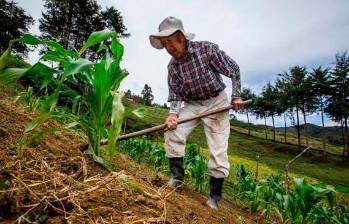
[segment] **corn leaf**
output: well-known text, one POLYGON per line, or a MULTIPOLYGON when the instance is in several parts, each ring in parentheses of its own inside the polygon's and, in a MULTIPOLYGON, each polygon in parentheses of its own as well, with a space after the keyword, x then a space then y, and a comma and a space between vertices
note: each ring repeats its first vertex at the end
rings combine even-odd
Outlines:
POLYGON ((55 107, 58 100, 59 92, 58 88, 53 94, 49 96, 43 101, 38 110, 38 117, 31 121, 26 127, 24 133, 27 133, 34 130, 35 128, 44 123, 48 120, 54 117, 53 113, 52 113, 55 107))
POLYGON ((112 34, 114 34, 116 33, 107 29, 104 30, 95 32, 94 32, 90 35, 84 46, 83 46, 79 52, 80 55, 84 53, 86 49, 87 49, 103 41, 108 39, 112 34))
POLYGON ((133 114, 140 118, 143 118, 145 113, 145 108, 144 107, 140 107, 132 111, 133 114))
POLYGON ((68 76, 73 75, 79 73, 89 72, 87 71, 89 70, 91 65, 95 64, 87 59, 81 58, 77 60, 72 62, 66 67, 64 72, 63 75, 62 80, 65 80, 68 76))
POLYGON ((77 52, 70 50, 65 50, 65 52, 64 52, 66 55, 76 59, 80 58, 80 56, 77 52))
POLYGON ((46 98, 40 106, 39 110, 39 114, 42 114, 52 112, 56 106, 56 104, 58 100, 59 93, 59 89, 57 89, 54 93, 47 97, 46 98))
POLYGON ((24 132, 25 133, 31 132, 32 131, 40 125, 44 123, 48 120, 52 118, 53 117, 51 113, 42 113, 40 114, 39 115, 39 116, 27 124, 25 129, 24 132))
POLYGON ((1 56, 0 59, 0 71, 7 67, 8 65, 9 60, 11 55, 12 47, 12 45, 18 41, 19 40, 11 40, 10 39, 9 44, 8 48, 5 51, 1 56))
POLYGON ((34 45, 38 45, 43 43, 44 42, 34 36, 30 34, 26 34, 22 36, 19 40, 20 43, 25 44, 34 45))
POLYGON ((62 62, 60 61, 64 60, 64 56, 63 58, 62 56, 59 52, 53 51, 47 51, 41 58, 40 60, 47 60, 49 61, 62 62))
POLYGON ((0 71, 0 84, 7 84, 15 82, 16 80, 25 75, 25 74, 28 70, 29 69, 17 68, 7 68, 7 69, 0 71))
POLYGON ((335 188, 336 191, 343 193, 349 193, 349 188, 342 185, 336 185, 335 188))
POLYGON ((296 178, 294 179, 295 187, 298 193, 300 193, 302 189, 305 185, 305 181, 304 178, 296 178))
POLYGON ((31 140, 33 142, 34 142, 41 139, 47 135, 48 134, 56 132, 58 130, 55 128, 49 128, 49 129, 41 131, 38 132, 32 135, 31 140))
POLYGON ((63 45, 62 47, 59 43, 52 41, 46 41, 45 44, 49 46, 55 51, 62 53, 66 51, 63 47, 63 45))
POLYGON ((98 47, 97 53, 102 53, 100 52, 107 51, 108 50, 107 46, 103 44, 100 44, 99 49, 98 47))
POLYGON ((111 159, 114 155, 115 151, 115 146, 117 138, 120 134, 121 128, 123 121, 125 109, 122 103, 122 101, 123 93, 111 92, 112 96, 113 96, 112 111, 111 120, 112 126, 110 132, 109 131, 108 142, 109 156, 111 159))
POLYGON ((65 129, 69 129, 76 126, 80 124, 79 122, 75 121, 73 122, 72 122, 68 124, 67 123, 64 127, 65 129))
POLYGON ((117 40, 116 35, 114 35, 112 36, 111 49, 113 56, 115 62, 118 67, 120 66, 121 59, 124 53, 124 48, 122 44, 117 40))

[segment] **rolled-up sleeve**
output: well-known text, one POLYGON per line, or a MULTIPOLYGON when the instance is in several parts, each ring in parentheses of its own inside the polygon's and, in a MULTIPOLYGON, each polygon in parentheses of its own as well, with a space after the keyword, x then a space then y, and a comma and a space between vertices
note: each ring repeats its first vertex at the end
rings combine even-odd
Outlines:
POLYGON ((238 64, 232 59, 223 51, 219 49, 218 45, 214 44, 210 44, 208 49, 210 61, 211 66, 217 71, 223 75, 227 76, 227 77, 231 78, 232 82, 232 97, 240 97, 241 89, 240 70, 238 64))
POLYGON ((168 102, 175 101, 182 101, 182 98, 179 93, 180 93, 180 86, 181 88, 180 80, 179 80, 177 72, 171 64, 168 67, 168 81, 169 93, 168 102))

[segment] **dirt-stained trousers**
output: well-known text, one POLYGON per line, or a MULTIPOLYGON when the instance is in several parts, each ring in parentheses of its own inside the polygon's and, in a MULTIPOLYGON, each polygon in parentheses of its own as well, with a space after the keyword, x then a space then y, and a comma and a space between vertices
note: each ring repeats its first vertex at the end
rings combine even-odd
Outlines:
MULTIPOLYGON (((208 174, 216 178, 226 178, 229 174, 229 167, 230 167, 227 154, 229 134, 230 134, 230 124, 228 111, 227 111, 205 117, 181 124, 179 124, 175 130, 165 132, 165 143, 166 155, 168 158, 179 157, 183 157, 185 154, 185 147, 187 138, 194 128, 203 123, 209 151, 208 174)), ((202 100, 185 102, 179 113, 179 119, 187 118, 206 112, 221 108, 229 105, 228 98, 226 92, 222 91, 219 95, 207 100, 202 100)))

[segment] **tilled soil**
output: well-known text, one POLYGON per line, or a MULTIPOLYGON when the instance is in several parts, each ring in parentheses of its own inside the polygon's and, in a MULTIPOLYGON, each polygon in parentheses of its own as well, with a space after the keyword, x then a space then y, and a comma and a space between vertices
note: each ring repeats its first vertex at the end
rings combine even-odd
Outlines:
POLYGON ((86 143, 80 133, 65 130, 62 126, 52 121, 42 127, 42 129, 55 128, 56 132, 49 134, 26 147, 21 157, 17 156, 18 142, 24 130, 25 126, 35 115, 26 111, 22 105, 14 102, 14 97, 9 94, 0 92, 0 223, 94 223, 188 223, 255 223, 254 219, 246 211, 242 211, 226 200, 222 200, 222 208, 218 211, 210 210, 205 204, 207 196, 196 192, 187 187, 180 193, 166 187, 168 177, 159 175, 149 170, 146 166, 137 164, 126 155, 118 153, 114 162, 115 168, 113 172, 109 172, 98 165, 87 155, 81 151, 81 146, 86 143))

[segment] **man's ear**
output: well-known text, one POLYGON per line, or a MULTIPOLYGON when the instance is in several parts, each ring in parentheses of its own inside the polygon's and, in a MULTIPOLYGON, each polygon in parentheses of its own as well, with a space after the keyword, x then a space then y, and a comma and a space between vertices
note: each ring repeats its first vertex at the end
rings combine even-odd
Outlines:
POLYGON ((186 39, 183 33, 179 31, 176 32, 178 32, 177 35, 178 39, 182 42, 185 42, 186 40, 186 39))

